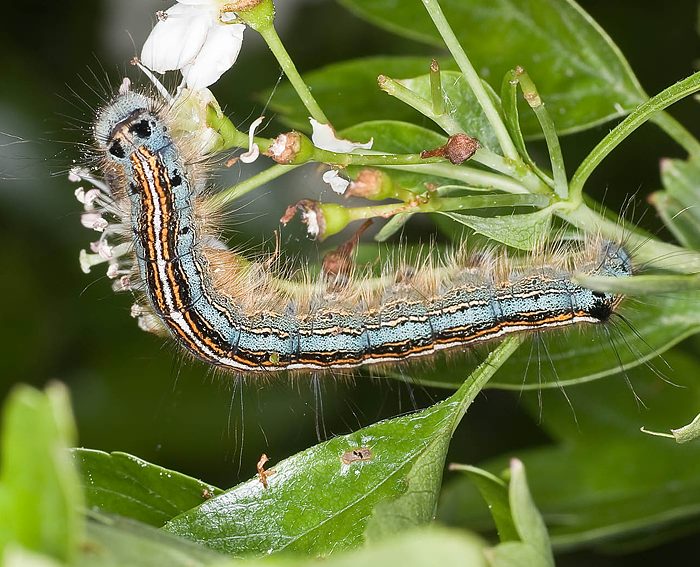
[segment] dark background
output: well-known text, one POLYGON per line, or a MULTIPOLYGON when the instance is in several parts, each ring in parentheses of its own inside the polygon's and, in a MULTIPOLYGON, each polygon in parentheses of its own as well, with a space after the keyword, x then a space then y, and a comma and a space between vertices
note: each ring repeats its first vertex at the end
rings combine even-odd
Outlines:
MULTIPOLYGON (((117 85, 129 59, 139 50, 155 19, 152 13, 171 4, 156 0, 115 0, 86 2, 8 2, 3 8, 0 39, 3 84, 0 98, 0 398, 17 381, 40 385, 59 379, 70 386, 82 445, 108 451, 121 450, 226 487, 252 475, 259 455, 265 451, 275 462, 330 435, 339 434, 448 396, 447 391, 431 391, 397 382, 361 378, 314 382, 307 379, 246 380, 242 388, 233 388, 230 376, 216 376, 200 364, 183 361, 173 345, 140 331, 129 315, 130 297, 113 294, 101 268, 85 276, 78 267, 78 253, 96 235, 80 226, 81 205, 72 197, 75 185, 67 181, 66 172, 82 156, 80 144, 89 141, 89 127, 106 75, 117 85)), ((609 33, 627 57, 645 89, 653 94, 692 72, 698 56, 697 6, 695 1, 654 2, 589 0, 580 2, 609 33)), ((357 19, 332 1, 279 1, 279 33, 301 71, 344 59, 373 54, 428 54, 427 47, 394 37, 357 19)), ((513 395, 492 390, 478 400, 457 433, 452 458, 469 463, 547 441, 513 395)), ((683 153, 654 126, 645 126, 615 152, 587 184, 614 209, 631 193, 646 194, 659 188, 658 158, 683 153)), ((261 112, 264 104, 255 96, 276 82, 280 69, 256 34, 248 29, 239 63, 212 89, 238 123, 261 112)), ((319 193, 319 173, 311 166, 271 188, 257 190, 254 201, 239 213, 231 239, 254 246, 269 238, 284 207, 301 196, 312 197, 319 193)), ((566 556, 566 564, 647 564, 693 550, 696 541, 688 540, 625 558, 604 558, 583 553, 566 556)), ((564 153, 571 169, 609 129, 608 124, 564 139, 564 153)), ((700 134, 697 103, 687 99, 671 111, 696 134, 700 134)), ((284 239, 292 247, 317 248, 291 231, 284 239)), ((653 227, 658 224, 652 212, 641 221, 653 227)), ((272 123, 270 136, 283 127, 272 123)))

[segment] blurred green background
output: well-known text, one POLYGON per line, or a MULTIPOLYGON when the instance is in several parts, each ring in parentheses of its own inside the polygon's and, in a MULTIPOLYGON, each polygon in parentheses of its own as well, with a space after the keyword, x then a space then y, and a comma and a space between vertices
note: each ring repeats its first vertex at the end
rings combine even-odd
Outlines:
MULTIPOLYGON (((0 397, 17 381, 39 385, 59 379, 70 386, 82 445, 107 451, 121 450, 227 487, 253 474, 258 456, 265 451, 275 462, 322 439, 442 399, 448 394, 386 380, 341 377, 319 384, 304 378, 251 381, 234 390, 228 377, 216 375, 202 365, 186 361, 172 344, 140 331, 129 315, 130 297, 113 294, 102 269, 83 275, 78 265, 78 253, 95 235, 80 226, 81 205, 72 196, 76 186, 67 180, 67 170, 82 159, 81 143, 89 143, 89 124, 104 91, 105 73, 115 86, 124 72, 139 77, 126 63, 138 51, 155 20, 154 12, 170 5, 160 0, 106 0, 87 2, 11 2, 4 6, 0 49, 4 81, 0 94, 0 253, 2 270, 0 320, 0 397)), ((693 0, 658 2, 581 0, 583 7, 604 27, 625 54, 646 90, 653 94, 693 71, 698 56, 697 5, 693 0)), ((302 72, 339 60, 374 54, 427 54, 429 48, 392 36, 360 20, 330 0, 306 1, 279 0, 279 33, 302 72)), ((493 456, 546 442, 546 437, 522 408, 517 395, 492 390, 479 398, 457 433, 450 459, 474 463, 493 456)), ((658 160, 661 156, 682 157, 681 151, 653 126, 644 126, 595 173, 588 186, 612 208, 617 210, 628 194, 638 192, 640 198, 659 187, 658 160)), ((279 67, 255 33, 248 30, 239 62, 212 90, 238 124, 261 113, 264 105, 258 94, 278 80, 279 67)), ((274 185, 259 189, 236 216, 231 239, 254 247, 269 239, 285 206, 299 198, 318 196, 320 172, 310 166, 274 185)), ((622 559, 581 552, 564 557, 564 565, 632 565, 692 549, 696 543, 688 537, 682 542, 622 559)), ((565 158, 571 169, 610 128, 605 125, 563 140, 565 158)), ((698 136, 700 132, 697 103, 687 99, 670 110, 698 136)), ((318 247, 290 229, 283 238, 290 249, 306 248, 316 255, 318 247)), ((653 228, 660 226, 652 212, 641 221, 653 228)), ((243 174, 238 165, 226 173, 231 181, 243 174)), ((266 134, 272 135, 284 127, 273 122, 266 134)))

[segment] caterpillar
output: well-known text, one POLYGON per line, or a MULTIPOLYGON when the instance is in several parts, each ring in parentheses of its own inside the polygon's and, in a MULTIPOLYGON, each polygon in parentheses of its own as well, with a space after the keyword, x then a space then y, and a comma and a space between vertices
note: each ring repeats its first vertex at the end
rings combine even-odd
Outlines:
POLYGON ((624 277, 632 275, 631 258, 621 245, 598 238, 558 243, 558 248, 521 261, 486 252, 474 256, 457 250, 447 262, 415 268, 390 267, 370 285, 355 273, 341 287, 321 277, 285 287, 263 263, 245 262, 215 239, 209 220, 214 212, 207 208, 207 186, 187 146, 173 130, 168 106, 145 94, 131 90, 127 85, 98 115, 94 128, 104 180, 90 197, 87 193, 77 194, 89 210, 85 224, 105 233, 92 248, 110 261, 109 275, 117 280, 116 288, 132 290, 141 297, 132 312, 144 330, 168 333, 193 356, 217 367, 251 373, 346 368, 400 361, 449 349, 462 349, 512 333, 607 321, 622 300, 622 296, 585 289, 573 281, 573 273, 624 277), (117 247, 108 246, 105 234, 112 232, 122 241, 117 247), (103 213, 117 220, 114 224, 104 221, 103 213))

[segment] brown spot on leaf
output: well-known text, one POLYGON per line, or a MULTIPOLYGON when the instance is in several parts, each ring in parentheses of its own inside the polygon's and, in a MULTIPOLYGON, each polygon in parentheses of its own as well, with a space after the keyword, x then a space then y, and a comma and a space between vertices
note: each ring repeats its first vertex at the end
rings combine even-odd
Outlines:
POLYGON ((342 464, 349 465, 355 462, 359 462, 370 461, 373 457, 372 453, 370 448, 366 447, 358 447, 345 452, 341 457, 342 464))

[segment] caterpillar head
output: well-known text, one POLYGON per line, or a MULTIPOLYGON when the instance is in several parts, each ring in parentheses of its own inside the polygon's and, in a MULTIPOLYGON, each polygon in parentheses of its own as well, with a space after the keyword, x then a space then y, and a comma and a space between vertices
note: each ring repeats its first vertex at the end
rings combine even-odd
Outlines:
POLYGON ((139 146, 146 145, 156 150, 169 144, 167 129, 162 120, 158 119, 156 112, 157 103, 152 99, 140 93, 132 91, 127 91, 118 95, 116 99, 99 114, 94 127, 94 134, 99 149, 103 152, 107 161, 120 163, 129 159, 130 154, 139 146))

